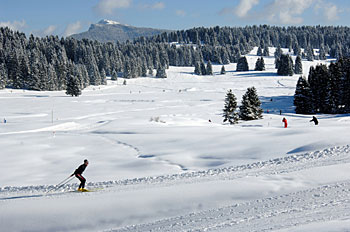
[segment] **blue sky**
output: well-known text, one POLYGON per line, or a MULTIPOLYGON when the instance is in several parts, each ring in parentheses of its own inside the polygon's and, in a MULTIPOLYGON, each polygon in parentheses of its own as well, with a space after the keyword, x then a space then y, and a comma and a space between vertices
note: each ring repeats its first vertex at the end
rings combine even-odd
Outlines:
POLYGON ((90 24, 95 23, 103 19, 108 19, 135 26, 168 29, 186 29, 194 27, 228 26, 239 26, 267 24, 280 26, 321 25, 339 25, 350 26, 350 1, 346 0, 213 0, 113 0, 62 0, 58 1, 42 0, 0 0, 0 26, 7 26, 15 30, 23 31, 28 34, 32 33, 38 36, 43 36, 51 34, 65 36, 87 30, 90 24))

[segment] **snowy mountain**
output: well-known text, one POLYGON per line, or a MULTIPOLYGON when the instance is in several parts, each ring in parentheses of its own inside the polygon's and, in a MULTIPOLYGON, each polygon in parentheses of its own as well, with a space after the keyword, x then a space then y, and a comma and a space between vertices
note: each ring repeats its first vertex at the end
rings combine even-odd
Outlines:
POLYGON ((148 28, 140 27, 136 27, 124 24, 115 21, 104 19, 95 24, 92 24, 87 32, 83 32, 78 34, 70 35, 74 38, 79 40, 84 39, 96 40, 102 42, 124 42, 128 40, 132 40, 141 36, 148 37, 166 32, 167 30, 148 28))

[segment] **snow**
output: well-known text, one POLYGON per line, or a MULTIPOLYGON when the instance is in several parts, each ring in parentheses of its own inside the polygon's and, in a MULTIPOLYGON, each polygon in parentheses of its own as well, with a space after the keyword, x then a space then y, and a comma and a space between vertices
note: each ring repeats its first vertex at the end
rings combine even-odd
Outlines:
POLYGON ((102 19, 102 20, 98 22, 98 24, 103 25, 124 25, 119 22, 111 20, 106 19, 102 19))
MULTIPOLYGON (((311 115, 295 115, 293 105, 293 96, 298 77, 277 76, 273 56, 265 57, 266 71, 235 72, 236 64, 225 65, 226 75, 220 75, 221 65, 213 65, 214 76, 193 76, 193 67, 169 67, 167 79, 141 78, 127 80, 127 85, 123 85, 123 79, 108 82, 107 86, 90 86, 77 98, 65 95, 64 91, 44 92, 5 89, 0 91, 0 119, 5 118, 7 123, 0 122, 1 169, 0 182, 0 223, 2 231, 267 231, 346 231, 350 229, 350 182, 347 175, 350 167, 349 115, 317 115, 320 123, 317 127, 309 122, 311 115), (264 119, 231 125, 222 123, 222 112, 226 91, 231 88, 239 102, 246 89, 254 85, 261 99, 264 112, 264 119), (84 173, 88 181, 87 188, 96 192, 77 193, 78 180, 74 178, 62 188, 54 188, 56 184, 69 176, 86 158, 91 162, 84 173), (289 127, 285 129, 281 121, 283 117, 287 118, 289 127)), ((247 57, 250 69, 254 69, 256 57, 256 47, 247 57)), ((322 61, 303 61, 303 72, 306 77, 309 67, 322 61)), ((270 56, 275 48, 270 48, 270 56)))

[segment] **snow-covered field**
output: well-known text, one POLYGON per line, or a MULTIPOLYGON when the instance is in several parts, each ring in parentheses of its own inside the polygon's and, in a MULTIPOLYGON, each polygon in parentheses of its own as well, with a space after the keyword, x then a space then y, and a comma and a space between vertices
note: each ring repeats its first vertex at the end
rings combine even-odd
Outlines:
MULTIPOLYGON (((215 76, 195 76, 191 67, 169 67, 167 79, 143 78, 127 80, 127 85, 122 85, 123 80, 109 81, 108 86, 88 87, 79 98, 68 97, 64 92, 39 92, 7 89, 0 91, 0 171, 0 231, 316 231, 350 231, 350 183, 349 179, 350 157, 350 115, 317 115, 320 123, 317 127, 309 122, 311 115, 294 115, 293 97, 298 76, 289 77, 276 75, 273 56, 264 57, 267 71, 261 72, 235 72, 236 64, 225 65, 227 74, 219 75, 221 65, 214 65, 215 76), (261 100, 265 119, 230 125, 223 124, 221 115, 227 90, 232 89, 239 102, 246 89, 255 85, 261 100), (78 180, 74 179, 62 188, 56 189, 54 185, 69 176, 86 157, 91 162, 84 174, 88 181, 87 187, 98 191, 86 193, 77 193, 78 180), (282 117, 287 117, 289 127, 283 128, 282 117)), ((308 73, 309 67, 320 62, 303 61, 304 75, 308 73)), ((250 69, 254 69, 257 56, 247 55, 250 69)))

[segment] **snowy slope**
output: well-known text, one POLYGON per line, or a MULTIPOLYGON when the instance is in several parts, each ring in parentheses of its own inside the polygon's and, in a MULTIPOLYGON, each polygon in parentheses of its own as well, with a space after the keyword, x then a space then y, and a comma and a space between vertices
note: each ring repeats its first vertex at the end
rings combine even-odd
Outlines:
MULTIPOLYGON (((168 79, 142 78, 127 80, 127 86, 122 85, 123 80, 109 81, 108 86, 88 87, 79 98, 68 97, 62 92, 42 92, 11 90, 0 90, 0 117, 6 118, 7 124, 0 123, 0 145, 2 149, 0 168, 4 174, 0 176, 0 226, 6 231, 208 231, 307 231, 331 228, 335 231, 345 231, 350 227, 348 198, 350 194, 348 176, 350 161, 348 136, 349 115, 318 115, 320 125, 316 127, 308 121, 312 118, 307 115, 295 115, 293 109, 293 96, 298 77, 276 76, 273 56, 264 58, 267 70, 263 72, 235 72, 235 64, 226 65, 227 75, 219 75, 221 66, 214 65, 215 76, 194 76, 193 68, 172 67, 167 71, 168 79), (261 99, 265 113, 262 120, 241 123, 232 126, 222 124, 222 111, 226 90, 232 89, 239 102, 247 87, 255 86, 261 99), (91 163, 84 174, 88 181, 88 188, 98 190, 90 193, 78 193, 73 191, 79 182, 75 179, 58 190, 54 185, 67 177, 86 157, 91 163), (290 126, 286 129, 282 128, 282 117, 287 117, 290 126)), ((303 61, 305 76, 311 65, 319 63, 303 61)), ((249 54, 248 61, 252 70, 257 57, 249 54)))

